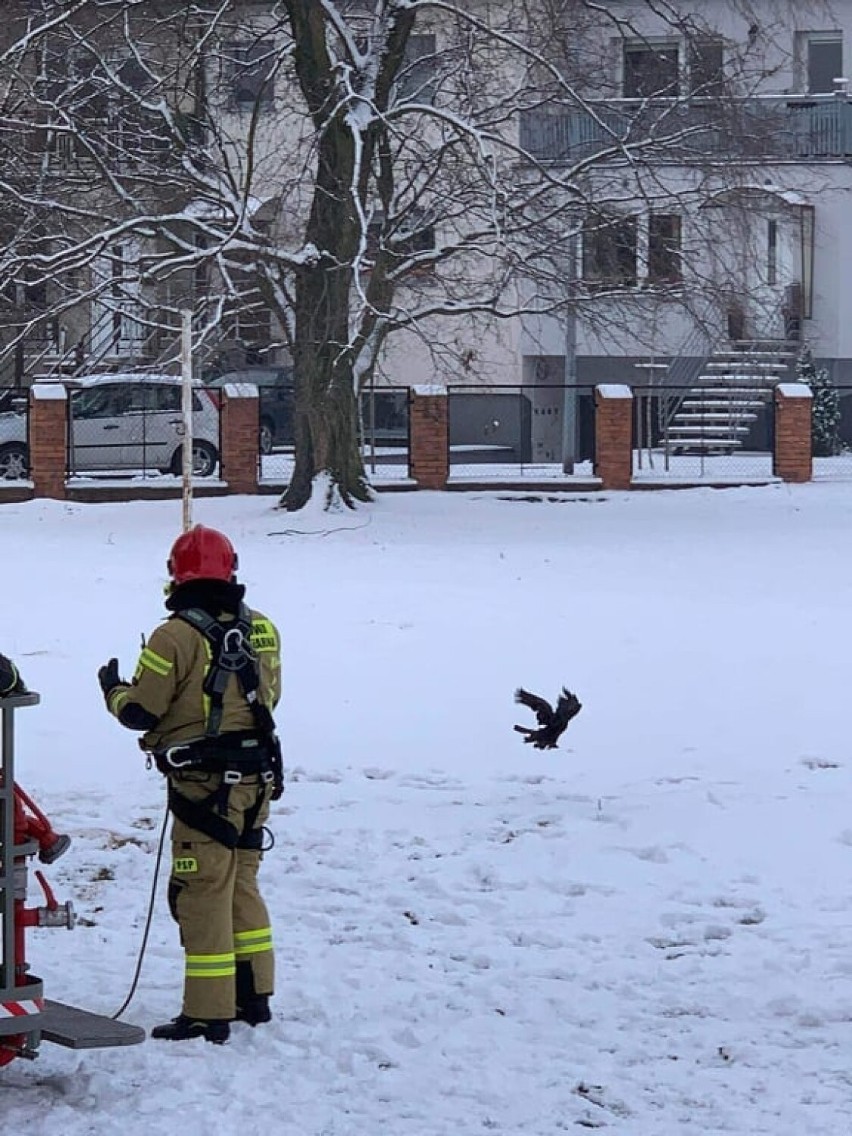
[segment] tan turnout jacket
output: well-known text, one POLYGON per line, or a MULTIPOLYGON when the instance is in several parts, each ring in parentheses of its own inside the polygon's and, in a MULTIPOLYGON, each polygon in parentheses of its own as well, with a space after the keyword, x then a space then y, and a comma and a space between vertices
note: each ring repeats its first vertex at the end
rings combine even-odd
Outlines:
MULTIPOLYGON (((116 717, 129 702, 135 702, 158 719, 157 725, 143 735, 140 744, 145 750, 160 750, 175 744, 204 737, 210 706, 202 687, 211 659, 210 644, 201 632, 179 617, 173 616, 155 629, 141 652, 132 683, 116 686, 108 696, 108 708, 116 717)), ((280 639, 274 624, 261 613, 251 609, 251 646, 257 657, 259 680, 259 697, 271 711, 280 699, 280 639)), ((235 676, 231 675, 224 694, 221 733, 254 729, 255 722, 235 676)), ((220 615, 224 623, 233 616, 220 615)))

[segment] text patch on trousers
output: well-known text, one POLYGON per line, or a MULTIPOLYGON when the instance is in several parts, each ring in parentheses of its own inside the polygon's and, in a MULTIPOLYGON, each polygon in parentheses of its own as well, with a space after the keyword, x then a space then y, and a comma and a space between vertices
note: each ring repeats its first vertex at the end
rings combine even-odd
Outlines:
POLYGON ((198 871, 198 863, 196 857, 179 857, 174 860, 173 871, 176 874, 183 874, 194 873, 198 871))

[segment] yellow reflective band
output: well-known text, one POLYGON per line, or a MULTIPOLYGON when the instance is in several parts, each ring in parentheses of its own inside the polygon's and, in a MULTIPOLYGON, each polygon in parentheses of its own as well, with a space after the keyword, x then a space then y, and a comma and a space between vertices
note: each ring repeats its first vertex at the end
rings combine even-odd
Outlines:
MULTIPOLYGON (((209 722, 211 714, 212 705, 210 697, 206 694, 202 692, 202 710, 204 723, 209 722)), ((207 661, 207 666, 205 670, 205 679, 206 679, 212 660, 212 651, 208 640, 204 636, 203 644, 207 661)))
POLYGON ((130 697, 130 691, 125 688, 120 688, 109 695, 109 706, 110 710, 113 714, 118 715, 121 709, 130 697))
POLYGON ((173 663, 153 651, 149 648, 144 648, 141 653, 139 660, 139 666, 149 669, 154 673, 162 677, 167 676, 171 671, 173 667, 173 663))
POLYGON ((234 936, 235 942, 249 941, 266 938, 271 938, 272 928, 268 926, 267 927, 245 931, 235 932, 234 936))
POLYGON ((236 973, 236 965, 234 953, 212 955, 186 955, 185 977, 204 978, 234 977, 236 973))
POLYGON ((249 955, 264 953, 273 949, 272 936, 272 931, 271 927, 243 932, 238 932, 234 934, 235 952, 237 958, 249 955))
POLYGON ((176 874, 182 874, 198 872, 198 863, 196 858, 192 857, 181 857, 174 860, 173 871, 176 874))
POLYGON ((236 974, 236 963, 216 968, 208 967, 203 968, 187 966, 185 972, 187 978, 205 979, 212 978, 233 978, 236 974))

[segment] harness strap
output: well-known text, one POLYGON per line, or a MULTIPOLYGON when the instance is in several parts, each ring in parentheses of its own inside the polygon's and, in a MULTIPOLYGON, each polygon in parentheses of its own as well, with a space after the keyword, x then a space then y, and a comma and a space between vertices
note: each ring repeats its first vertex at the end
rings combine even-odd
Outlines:
POLYGON ((235 620, 224 624, 201 608, 187 608, 176 615, 202 633, 212 647, 212 658, 202 687, 210 699, 210 711, 206 725, 206 736, 217 737, 221 730, 224 695, 230 676, 235 676, 256 720, 257 716, 255 707, 260 705, 257 695, 259 680, 257 666, 249 647, 251 630, 251 612, 245 604, 241 603, 235 620))
POLYGON ((226 818, 228 800, 231 786, 224 782, 201 801, 191 801, 180 793, 170 781, 168 791, 168 805, 173 815, 191 828, 195 829, 231 850, 237 847, 242 834, 226 818))
POLYGON ((284 785, 281 751, 272 713, 258 696, 260 682, 257 663, 250 645, 251 625, 251 612, 245 603, 240 603, 236 618, 224 624, 201 608, 188 608, 176 613, 177 617, 187 622, 202 634, 211 646, 211 661, 202 687, 210 700, 210 711, 205 728, 206 738, 220 737, 225 693, 230 676, 234 675, 250 709, 256 730, 269 746, 269 758, 274 779, 273 799, 278 800, 282 794, 284 785))
POLYGON ((242 831, 226 820, 231 785, 224 781, 205 798, 200 801, 194 801, 183 796, 170 780, 168 791, 168 804, 172 814, 189 827, 200 832, 229 849, 261 850, 263 841, 263 829, 254 827, 265 799, 266 784, 259 785, 254 804, 244 812, 242 831))

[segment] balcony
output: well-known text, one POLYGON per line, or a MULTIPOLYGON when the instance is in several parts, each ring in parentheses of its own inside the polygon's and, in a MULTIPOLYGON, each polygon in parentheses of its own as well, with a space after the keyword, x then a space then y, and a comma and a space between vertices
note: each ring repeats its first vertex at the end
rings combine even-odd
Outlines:
POLYGON ((614 158, 627 147, 632 151, 632 158, 686 163, 717 158, 784 161, 835 161, 852 159, 852 101, 831 95, 794 98, 617 100, 589 103, 581 108, 559 108, 526 112, 520 118, 520 145, 537 159, 544 162, 573 163, 611 151, 614 158))

